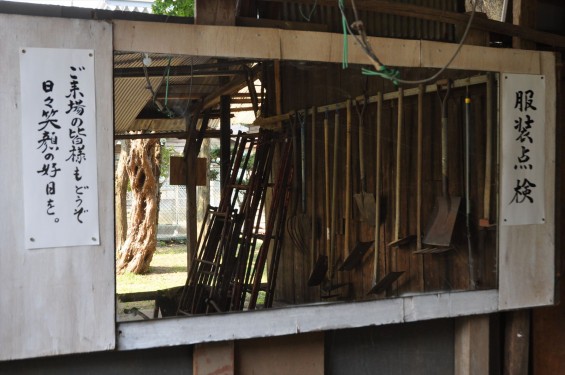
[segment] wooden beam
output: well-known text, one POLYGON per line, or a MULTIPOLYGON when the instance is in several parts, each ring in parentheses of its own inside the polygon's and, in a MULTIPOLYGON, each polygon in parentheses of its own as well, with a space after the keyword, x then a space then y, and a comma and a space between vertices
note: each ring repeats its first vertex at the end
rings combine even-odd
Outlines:
MULTIPOLYGON (((282 59, 336 63, 342 63, 342 35, 334 33, 324 33, 289 30, 264 29, 241 27, 186 25, 124 21, 113 21, 114 49, 121 51, 151 51, 155 53, 196 55, 201 56, 264 59, 282 59), (180 34, 184 35, 182 43, 177 39, 180 34)), ((507 49, 498 49, 474 46, 463 46, 460 53, 451 65, 452 69, 495 71, 504 71, 510 73, 541 74, 540 61, 552 53, 507 49)), ((454 43, 447 43, 374 37, 369 37, 369 41, 380 56, 384 64, 399 67, 422 67, 431 68, 444 66, 451 57, 456 47, 454 43)), ((368 59, 350 36, 349 64, 368 64, 368 59)), ((220 94, 216 93, 206 103, 207 108, 218 104, 220 94)), ((244 83, 240 81, 237 87, 241 88, 244 83)), ((231 88, 231 92, 238 91, 231 88)))
MULTIPOLYGON (((220 87, 206 97, 203 101, 203 110, 211 108, 219 104, 221 96, 230 95, 233 93, 237 92, 247 85, 247 80, 245 76, 236 76, 229 82, 220 87)), ((260 71, 261 64, 256 64, 251 70, 251 77, 256 78, 260 71)))
MULTIPOLYGON (((519 26, 535 29, 536 27, 536 18, 537 0, 512 0, 512 7, 513 24, 519 26)), ((536 49, 536 44, 533 42, 523 38, 517 37, 513 37, 513 48, 528 49, 536 49)))
MULTIPOLYGON (((195 69, 190 66, 171 66, 168 72, 168 76, 188 76, 197 78, 206 77, 231 76, 238 75, 247 73, 243 70, 237 69, 223 69, 219 70, 205 69, 195 69)), ((114 68, 114 78, 133 78, 146 77, 143 68, 114 68)), ((167 74, 167 66, 160 66, 158 67, 147 67, 147 75, 150 77, 162 77, 167 74)))
POLYGON ((228 340, 245 339, 255 337, 269 337, 344 328, 351 328, 390 324, 440 318, 449 318, 467 315, 492 313, 497 311, 498 292, 493 290, 466 292, 453 292, 412 296, 397 298, 366 301, 355 303, 317 304, 276 309, 267 309, 257 310, 251 313, 223 314, 216 314, 205 316, 194 316, 188 319, 165 319, 149 321, 118 323, 117 328, 118 335, 117 340, 118 350, 127 350, 228 340))
POLYGON ((330 30, 327 24, 321 24, 291 21, 279 20, 266 19, 246 17, 236 17, 236 25, 239 26, 251 27, 272 28, 294 30, 315 31, 326 32, 330 30))

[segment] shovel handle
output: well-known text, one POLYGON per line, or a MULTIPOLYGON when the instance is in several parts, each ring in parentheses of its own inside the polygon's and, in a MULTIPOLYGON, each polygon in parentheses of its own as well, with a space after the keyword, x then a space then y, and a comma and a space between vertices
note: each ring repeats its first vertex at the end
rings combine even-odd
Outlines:
POLYGON ((375 189, 376 210, 375 221, 375 231, 374 254, 373 274, 375 285, 378 281, 378 272, 379 262, 378 262, 380 242, 380 220, 381 180, 380 169, 381 161, 381 140, 382 118, 382 108, 383 102, 382 93, 378 91, 377 96, 376 140, 376 152, 375 189))
POLYGON ((306 158, 305 154, 306 150, 306 119, 308 111, 304 109, 304 116, 300 122, 300 129, 301 135, 300 133, 301 161, 301 202, 302 214, 306 214, 306 158))
POLYGON ((451 80, 444 80, 437 83, 437 92, 440 97, 441 103, 441 158, 442 180, 442 195, 447 198, 449 196, 448 183, 448 133, 447 135, 448 117, 447 103, 450 93, 452 84, 451 80), (446 91, 443 97, 440 96, 440 91, 442 86, 446 86, 446 91))
POLYGON ((345 177, 345 223, 344 246, 344 252, 343 254, 346 259, 349 254, 350 230, 350 219, 351 187, 351 180, 350 182, 351 174, 351 128, 352 124, 351 107, 351 100, 348 100, 346 105, 347 113, 347 120, 346 124, 347 128, 346 139, 346 154, 345 177))

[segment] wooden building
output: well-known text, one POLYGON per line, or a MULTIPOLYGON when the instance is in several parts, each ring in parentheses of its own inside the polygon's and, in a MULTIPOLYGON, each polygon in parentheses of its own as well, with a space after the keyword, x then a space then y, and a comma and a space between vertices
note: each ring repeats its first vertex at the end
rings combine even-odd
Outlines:
POLYGON ((464 11, 464 2, 439 1, 426 8, 418 2, 359 1, 356 13, 348 1, 342 13, 334 2, 266 0, 234 2, 196 1, 196 19, 0 2, 0 51, 3 82, 0 94, 0 191, 2 254, 0 265, 0 373, 358 374, 558 374, 565 359, 565 337, 561 334, 560 273, 563 112, 561 52, 565 49, 565 31, 534 24, 532 14, 565 13, 559 1, 511 1, 514 22, 498 22, 464 11), (189 276, 174 315, 150 320, 118 322, 116 314, 114 227, 114 140, 143 136, 184 138, 186 175, 189 276), (195 161, 203 137, 219 137, 222 145, 223 203, 207 215, 208 227, 196 228, 195 161), (251 134, 230 135, 230 101, 251 108, 257 116, 251 134), (255 153, 252 179, 237 177, 251 150, 255 153), (58 183, 72 185, 68 194, 54 194, 58 183), (265 228, 258 231, 257 212, 264 212, 265 228), (211 119, 218 119, 220 131, 208 129, 211 119), (230 138, 239 147, 230 155, 230 138), (342 25, 349 25, 351 35, 343 35, 342 25), (254 254, 249 246, 263 240, 254 254), (236 206, 234 195, 245 197, 236 206))

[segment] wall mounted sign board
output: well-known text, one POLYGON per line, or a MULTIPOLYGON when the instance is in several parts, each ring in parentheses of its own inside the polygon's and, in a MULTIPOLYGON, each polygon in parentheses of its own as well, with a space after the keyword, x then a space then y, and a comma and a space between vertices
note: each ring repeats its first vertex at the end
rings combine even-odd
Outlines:
POLYGON ((22 47, 19 52, 20 59, 22 138, 25 226, 25 248, 31 249, 99 244, 98 192, 97 187, 95 83, 94 68, 94 51, 80 49, 33 48, 22 47))
POLYGON ((501 73, 501 80, 501 192, 501 225, 517 225, 540 224, 545 223, 545 183, 544 179, 545 167, 545 79, 544 75, 513 74, 501 73))

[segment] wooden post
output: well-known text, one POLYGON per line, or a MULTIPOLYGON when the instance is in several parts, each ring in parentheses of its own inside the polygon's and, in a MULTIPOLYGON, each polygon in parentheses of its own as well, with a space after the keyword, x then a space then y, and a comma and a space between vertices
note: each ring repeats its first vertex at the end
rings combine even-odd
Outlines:
POLYGON ((198 344, 194 347, 193 360, 193 375, 207 375, 211 374, 218 375, 234 375, 234 341, 226 341, 224 342, 216 342, 212 343, 198 344))
MULTIPOLYGON (((537 0, 512 0, 513 7, 512 10, 513 20, 513 24, 534 29, 536 28, 536 16, 537 0)), ((512 41, 513 48, 524 49, 529 49, 536 50, 536 42, 525 40, 518 37, 513 37, 512 41)))
POLYGON ((229 177, 230 157, 230 135, 231 131, 230 126, 230 96, 224 95, 220 97, 220 185, 223 190, 229 177))
POLYGON ((529 372, 529 353, 530 331, 530 310, 519 310, 506 313, 505 335, 504 352, 504 364, 503 375, 527 375, 529 372))
POLYGON ((236 0, 195 0, 195 24, 208 25, 235 26, 236 4, 236 0))
POLYGON ((480 316, 475 316, 459 318, 455 320, 455 348, 454 352, 455 358, 455 375, 480 375, 489 373, 489 315, 482 315, 480 316))

